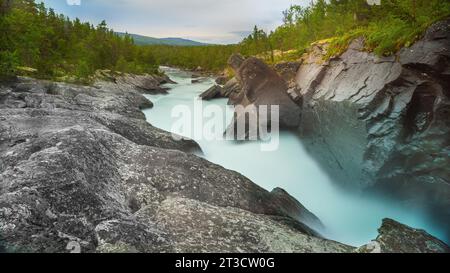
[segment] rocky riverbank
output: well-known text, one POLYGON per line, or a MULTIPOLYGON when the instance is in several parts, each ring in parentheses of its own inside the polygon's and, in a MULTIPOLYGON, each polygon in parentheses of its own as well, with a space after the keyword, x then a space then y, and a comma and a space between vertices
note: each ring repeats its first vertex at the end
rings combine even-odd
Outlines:
POLYGON ((323 227, 319 219, 283 190, 278 188, 268 192, 241 175, 211 163, 190 153, 200 149, 196 143, 189 140, 175 141, 170 134, 154 127, 147 123, 141 110, 154 105, 141 94, 149 92, 150 88, 141 88, 140 83, 152 80, 130 75, 122 75, 117 78, 101 78, 91 87, 80 86, 21 78, 15 81, 0 83, 0 251, 11 252, 286 252, 387 252, 391 251, 410 252, 448 252, 448 246, 423 231, 415 230, 399 224, 389 224, 388 240, 382 240, 385 228, 380 229, 380 236, 377 241, 359 249, 322 238, 319 232, 323 227), (414 239, 422 244, 395 248, 398 243, 414 239))
POLYGON ((21 78, 16 81, 0 84, 0 242, 2 251, 13 252, 200 252, 342 252, 353 251, 352 247, 324 239, 314 230, 321 225, 319 220, 298 202, 281 189, 267 192, 241 175, 206 161, 188 153, 199 148, 193 141, 174 141, 169 133, 160 130, 147 123, 140 109, 153 105, 135 89, 135 84, 125 85, 110 81, 98 81, 93 88, 21 78))

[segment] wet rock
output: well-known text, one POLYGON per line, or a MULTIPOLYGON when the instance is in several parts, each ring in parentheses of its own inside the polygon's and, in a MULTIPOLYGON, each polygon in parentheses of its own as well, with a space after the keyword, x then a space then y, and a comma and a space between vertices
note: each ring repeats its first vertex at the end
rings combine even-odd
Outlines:
POLYGON ((220 76, 216 78, 215 82, 219 85, 224 85, 228 82, 229 78, 230 77, 224 76, 220 76))
POLYGON ((450 230, 450 152, 448 148, 450 101, 449 96, 450 20, 432 25, 420 41, 390 57, 380 57, 364 51, 364 42, 361 38, 353 41, 346 52, 327 61, 323 57, 326 51, 326 45, 317 44, 304 56, 296 77, 297 86, 295 90, 304 100, 304 107, 300 126, 301 136, 311 154, 319 161, 335 180, 348 187, 366 190, 374 190, 401 201, 412 207, 424 208, 432 216, 433 220, 443 225, 445 229, 450 230))
POLYGON ((368 244, 357 249, 356 252, 363 253, 450 253, 450 248, 445 243, 427 233, 426 231, 412 228, 397 222, 391 219, 384 219, 382 225, 379 230, 379 235, 375 240, 368 244))
POLYGON ((219 98, 222 97, 222 87, 220 87, 219 85, 215 85, 213 86, 198 96, 203 100, 211 100, 215 98, 219 98))
POLYGON ((160 76, 153 76, 156 77, 156 78, 160 85, 161 84, 177 84, 176 82, 171 79, 170 78, 170 77, 164 74, 160 76))
MULTIPOLYGON (((249 116, 256 116, 254 119, 260 121, 259 125, 270 123, 269 116, 262 116, 258 115, 261 106, 266 106, 270 109, 274 106, 279 107, 279 120, 276 121, 281 128, 293 128, 299 125, 301 108, 293 101, 287 93, 287 83, 277 73, 261 60, 251 57, 244 61, 242 56, 234 54, 230 57, 229 64, 235 71, 237 80, 241 88, 240 93, 232 97, 233 102, 244 107, 254 107, 255 110, 251 111, 241 108, 235 110, 235 118, 233 122, 230 126, 236 128, 236 124, 241 122, 247 124, 249 119, 253 119, 249 116)), ((234 130, 236 138, 241 139, 244 137, 240 136, 238 130, 234 130)))
POLYGON ((228 97, 229 99, 229 104, 236 104, 238 101, 238 97, 241 92, 241 88, 239 84, 239 83, 235 77, 228 81, 227 82, 223 87, 221 93, 222 96, 224 97, 228 97))

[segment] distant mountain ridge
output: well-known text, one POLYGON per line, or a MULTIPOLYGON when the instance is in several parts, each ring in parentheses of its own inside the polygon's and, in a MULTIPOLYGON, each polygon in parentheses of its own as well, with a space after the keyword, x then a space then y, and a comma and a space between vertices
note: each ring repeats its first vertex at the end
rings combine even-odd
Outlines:
MULTIPOLYGON (((128 33, 134 40, 135 44, 140 45, 162 45, 183 46, 203 46, 208 45, 208 44, 182 38, 176 38, 172 37, 166 38, 157 38, 140 35, 136 34, 132 34, 128 33)), ((127 33, 118 32, 116 33, 121 36, 127 35, 125 34, 127 33)))

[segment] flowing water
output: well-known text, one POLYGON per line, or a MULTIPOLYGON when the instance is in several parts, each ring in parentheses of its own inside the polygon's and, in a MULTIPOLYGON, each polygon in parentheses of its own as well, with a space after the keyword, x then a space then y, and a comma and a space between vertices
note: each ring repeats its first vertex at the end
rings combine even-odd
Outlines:
POLYGON ((260 186, 270 191, 276 187, 281 187, 293 196, 312 212, 319 217, 326 227, 323 235, 330 239, 356 246, 364 244, 375 238, 382 219, 387 217, 416 228, 421 228, 438 237, 444 238, 444 232, 437 227, 432 225, 425 215, 416 210, 408 209, 392 202, 381 198, 370 197, 346 192, 336 187, 332 180, 320 167, 306 151, 300 139, 293 133, 283 131, 280 135, 279 149, 272 151, 262 151, 260 142, 250 142, 238 143, 221 139, 210 140, 200 134, 202 128, 194 125, 201 123, 215 124, 218 134, 222 135, 226 125, 231 121, 232 110, 227 104, 227 99, 218 99, 207 102, 198 100, 198 95, 214 84, 213 79, 206 79, 199 83, 192 84, 190 74, 174 69, 164 68, 166 72, 177 84, 168 84, 167 87, 171 88, 168 95, 150 95, 146 96, 155 104, 154 108, 143 111, 149 123, 164 130, 177 133, 193 139, 200 145, 203 151, 202 157, 224 167, 238 172, 247 177, 260 186), (192 118, 188 117, 181 122, 188 127, 192 127, 191 132, 182 132, 175 124, 181 118, 172 116, 172 111, 175 107, 180 105, 191 111, 192 118), (224 115, 217 117, 202 117, 201 113, 195 113, 194 106, 201 103, 204 109, 213 106, 214 111, 228 113, 228 117, 224 115))

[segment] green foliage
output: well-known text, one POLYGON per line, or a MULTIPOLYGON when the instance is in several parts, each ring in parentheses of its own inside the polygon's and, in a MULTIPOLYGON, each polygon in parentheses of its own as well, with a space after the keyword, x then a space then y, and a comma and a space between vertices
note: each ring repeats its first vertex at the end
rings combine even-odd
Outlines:
POLYGON ((274 31, 268 34, 256 26, 251 34, 237 45, 219 46, 189 47, 173 47, 161 46, 153 47, 153 52, 158 62, 169 65, 191 68, 201 67, 210 70, 221 70, 225 68, 230 53, 239 52, 246 56, 256 56, 270 63, 300 59, 301 54, 314 43, 318 41, 323 41, 329 43, 327 58, 338 55, 345 51, 352 40, 358 37, 364 37, 366 42, 366 49, 380 55, 389 55, 394 53, 404 46, 408 46, 418 39, 428 26, 438 20, 450 15, 450 1, 434 0, 382 0, 380 5, 369 5, 366 0, 316 0, 306 7, 295 5, 283 12, 283 24, 274 31))
POLYGON ((431 24, 450 15, 450 2, 434 0, 429 1, 413 0, 391 0, 389 1, 383 1, 381 6, 372 7, 370 11, 370 19, 366 24, 362 24, 354 29, 350 29, 346 34, 332 38, 327 57, 341 54, 355 37, 364 37, 366 44, 366 50, 375 52, 376 54, 387 56, 393 54, 403 47, 412 45, 426 30, 431 24))
POLYGON ((144 47, 151 52, 157 63, 178 67, 190 69, 195 69, 199 67, 205 70, 212 71, 216 71, 223 70, 226 66, 228 58, 232 53, 239 52, 237 45, 219 45, 197 46, 181 47, 183 46, 176 46, 155 45, 144 47))
POLYGON ((16 73, 16 68, 18 65, 18 58, 16 53, 12 53, 8 51, 0 51, 0 79, 3 79, 13 77, 16 73))
POLYGON ((94 72, 92 68, 87 61, 83 60, 80 60, 76 66, 76 68, 74 74, 78 82, 87 83, 89 82, 89 78, 94 72))
POLYGON ((404 46, 408 46, 418 39, 428 26, 440 19, 450 15, 450 1, 432 0, 382 0, 380 5, 369 6, 365 0, 332 0, 328 1, 318 0, 306 8, 294 6, 284 12, 284 24, 275 30, 269 38, 276 49, 307 48, 315 41, 329 39, 329 49, 327 57, 338 55, 344 51, 352 40, 360 36, 364 37, 366 42, 366 49, 380 55, 391 55, 404 46))
MULTIPOLYGON (((32 0, 14 0, 10 1, 0 0, 0 31, 2 35, 0 41, 0 52, 15 52, 15 66, 30 67, 37 69, 35 75, 42 78, 59 79, 75 78, 81 82, 87 82, 92 74, 98 69, 119 69, 124 72, 139 73, 152 73, 156 71, 158 66, 151 52, 145 52, 149 49, 142 49, 135 45, 132 38, 127 35, 119 36, 108 28, 105 20, 96 27, 77 19, 71 20, 64 16, 56 14, 52 9, 48 9, 42 4, 37 4, 32 0)), ((6 54, 2 53, 2 70, 12 71, 6 61, 7 59, 11 64, 11 56, 6 54)), ((12 73, 21 73, 17 70, 12 73)))
POLYGON ((73 77, 82 82, 87 82, 92 74, 99 69, 106 69, 138 74, 147 73, 157 73, 158 64, 174 66, 191 69, 200 68, 211 71, 219 71, 225 69, 229 55, 238 52, 246 56, 256 56, 270 63, 298 59, 312 43, 324 40, 329 44, 327 58, 340 54, 345 51, 352 40, 361 36, 365 38, 367 50, 382 55, 391 55, 402 47, 410 45, 419 38, 430 24, 450 15, 450 1, 434 0, 381 0, 381 5, 369 6, 366 0, 316 0, 306 7, 295 5, 283 12, 283 24, 269 34, 255 26, 252 33, 237 45, 172 46, 162 45, 136 46, 132 37, 126 34, 117 34, 110 30, 104 21, 95 27, 78 19, 70 20, 62 15, 58 15, 51 9, 46 9, 43 4, 37 4, 32 0, 0 0, 0 30, 1 74, 22 73, 15 67, 25 67, 38 69, 32 74, 44 78, 73 77))

